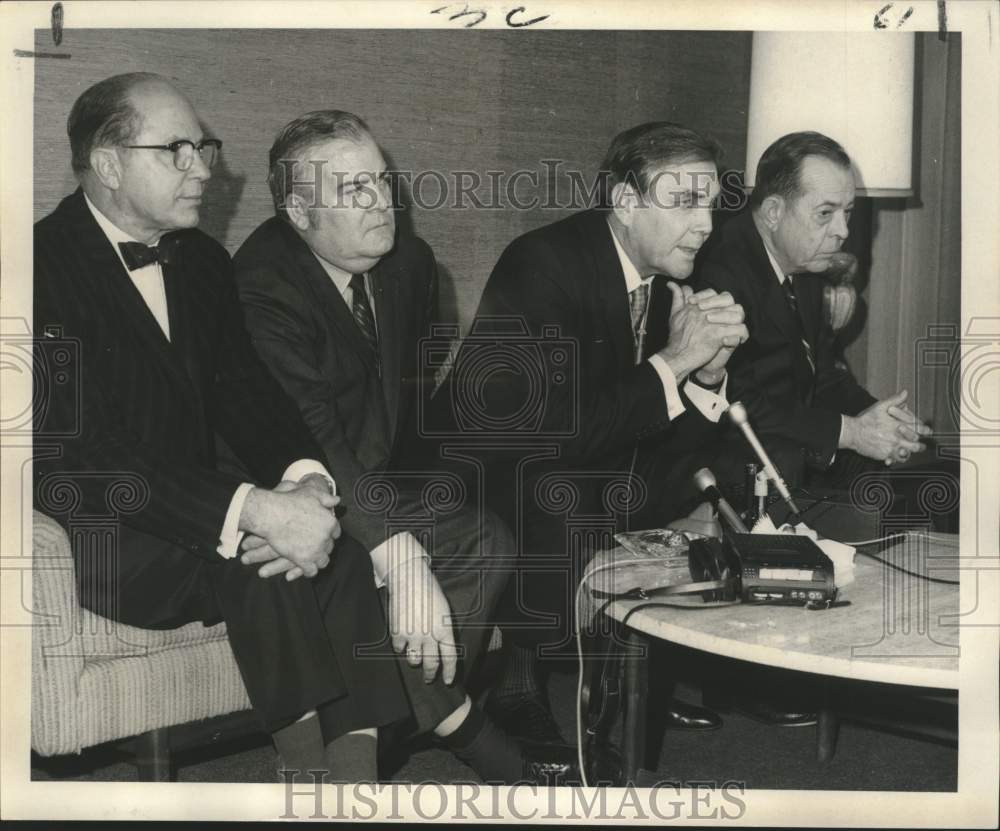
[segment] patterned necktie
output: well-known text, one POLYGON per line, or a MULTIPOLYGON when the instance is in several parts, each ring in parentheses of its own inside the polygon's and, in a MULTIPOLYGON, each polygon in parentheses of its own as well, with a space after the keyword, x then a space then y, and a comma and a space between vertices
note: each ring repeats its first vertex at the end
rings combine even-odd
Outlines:
POLYGON ((163 238, 156 247, 151 247, 138 242, 122 242, 118 244, 124 261, 129 271, 133 271, 155 263, 168 264, 173 260, 176 252, 177 242, 176 238, 163 238))
POLYGON ((381 367, 378 334, 373 313, 365 286, 365 279, 364 274, 353 274, 349 284, 352 291, 352 312, 356 323, 363 337, 373 351, 379 376, 381 376, 381 367))
POLYGON ((635 364, 641 363, 645 339, 645 318, 650 288, 648 282, 643 282, 629 293, 629 298, 633 337, 635 348, 635 364))
POLYGON ((793 284, 792 276, 787 276, 781 283, 788 304, 794 316, 800 331, 800 335, 807 359, 814 374, 815 372, 815 363, 811 346, 806 337, 793 284))

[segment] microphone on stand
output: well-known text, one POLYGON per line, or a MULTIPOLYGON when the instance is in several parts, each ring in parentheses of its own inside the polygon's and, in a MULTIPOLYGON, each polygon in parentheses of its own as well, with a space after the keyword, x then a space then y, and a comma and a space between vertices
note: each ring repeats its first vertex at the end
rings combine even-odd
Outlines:
POLYGON ((743 404, 737 401, 730 404, 727 412, 732 422, 739 427, 760 461, 767 476, 774 484, 779 493, 791 511, 793 516, 801 518, 801 515, 786 485, 761 444, 749 422, 746 410, 743 404))
POLYGON ((720 515, 727 523, 734 532, 746 535, 749 531, 736 512, 717 488, 717 480, 708 467, 700 468, 694 475, 693 479, 696 485, 709 499, 717 509, 720 515))

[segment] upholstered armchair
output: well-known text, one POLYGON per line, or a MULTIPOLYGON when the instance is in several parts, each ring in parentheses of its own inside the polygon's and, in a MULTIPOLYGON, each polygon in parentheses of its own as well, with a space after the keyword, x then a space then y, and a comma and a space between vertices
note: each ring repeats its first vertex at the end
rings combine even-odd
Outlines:
MULTIPOLYGON (((195 622, 174 630, 143 630, 110 621, 79 607, 70 539, 63 527, 37 510, 33 515, 33 610, 31 732, 31 747, 42 756, 77 753, 93 745, 130 738, 141 779, 161 781, 171 778, 171 752, 254 730, 255 724, 242 680, 228 643, 224 624, 208 627, 195 622)), ((89 546, 109 544, 109 525, 89 517, 69 522, 74 545, 89 546)))

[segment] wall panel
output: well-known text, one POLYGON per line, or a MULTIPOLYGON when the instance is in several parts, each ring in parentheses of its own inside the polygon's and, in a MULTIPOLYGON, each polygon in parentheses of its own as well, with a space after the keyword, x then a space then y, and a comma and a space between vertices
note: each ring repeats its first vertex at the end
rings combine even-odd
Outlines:
MULTIPOLYGON (((411 171, 438 171, 453 181, 453 170, 502 171, 507 176, 517 169, 545 172, 541 159, 562 160, 561 170, 578 170, 591 181, 611 136, 640 121, 669 118, 713 134, 724 146, 729 165, 742 166, 745 145, 750 37, 748 33, 614 31, 178 30, 66 30, 62 46, 54 48, 48 32, 39 32, 39 50, 69 52, 71 59, 36 62, 34 216, 40 219, 74 186, 64 122, 75 97, 93 82, 119 72, 146 70, 170 76, 191 97, 208 133, 224 139, 224 151, 207 194, 202 227, 233 251, 272 210, 265 182, 266 153, 276 131, 290 119, 310 109, 337 107, 365 116, 394 167, 411 171)), ((504 246, 519 233, 570 213, 559 189, 553 207, 524 210, 427 207, 435 191, 422 191, 424 206, 410 204, 405 220, 435 248, 444 276, 443 297, 446 313, 467 327, 489 271, 504 246)), ((523 198, 545 195, 544 183, 540 194, 527 185, 516 191, 523 198)))

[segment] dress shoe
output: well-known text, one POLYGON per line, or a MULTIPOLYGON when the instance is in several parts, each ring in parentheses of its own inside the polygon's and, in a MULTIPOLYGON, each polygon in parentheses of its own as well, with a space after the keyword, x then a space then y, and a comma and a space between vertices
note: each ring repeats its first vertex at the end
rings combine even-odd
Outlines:
MULTIPOLYGON (((548 787, 582 785, 577 749, 573 745, 524 743, 522 769, 523 780, 548 787)), ((606 744, 594 744, 587 751, 585 757, 588 785, 619 787, 625 785, 623 759, 614 748, 606 744)))
POLYGON ((723 723, 722 717, 712 710, 683 702, 677 699, 672 699, 667 706, 665 716, 665 725, 666 729, 683 730, 712 730, 719 729, 723 723))
POLYGON ((565 741, 560 732, 545 698, 539 693, 497 696, 490 692, 485 704, 485 712, 493 722, 509 736, 520 738, 535 744, 548 744, 565 745, 565 741))
POLYGON ((798 727, 811 726, 817 724, 817 713, 799 712, 782 709, 769 701, 764 699, 743 697, 736 699, 733 703, 734 709, 754 720, 771 726, 788 727, 798 727))

